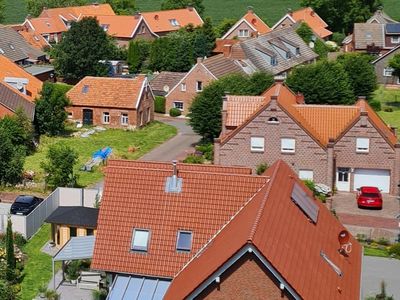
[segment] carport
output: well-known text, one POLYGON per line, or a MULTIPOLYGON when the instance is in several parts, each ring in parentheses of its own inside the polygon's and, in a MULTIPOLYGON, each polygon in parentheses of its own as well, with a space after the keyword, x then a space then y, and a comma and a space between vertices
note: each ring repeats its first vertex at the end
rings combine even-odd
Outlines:
POLYGON ((84 259, 91 259, 93 256, 94 246, 95 240, 95 236, 80 236, 78 237, 72 237, 56 254, 52 259, 53 283, 53 289, 56 290, 55 281, 55 262, 58 261, 62 261, 62 262, 66 261, 84 259))

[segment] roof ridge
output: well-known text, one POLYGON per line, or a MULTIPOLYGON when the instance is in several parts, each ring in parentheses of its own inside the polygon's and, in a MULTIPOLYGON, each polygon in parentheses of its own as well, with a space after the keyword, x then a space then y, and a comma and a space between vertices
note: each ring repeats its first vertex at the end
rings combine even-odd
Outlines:
POLYGON ((205 243, 191 259, 187 261, 184 265, 174 276, 174 278, 178 276, 192 261, 202 255, 202 254, 213 241, 223 230, 227 226, 235 219, 244 208, 248 206, 248 205, 268 183, 269 187, 267 188, 270 189, 270 184, 271 179, 269 178, 248 200, 238 209, 224 225, 222 225, 220 229, 210 238, 208 242, 205 243))
POLYGON ((346 108, 346 109, 350 108, 354 109, 358 109, 358 107, 354 105, 337 105, 319 104, 299 104, 297 103, 292 105, 296 107, 297 108, 301 108, 299 107, 305 108, 309 107, 314 108, 346 108))

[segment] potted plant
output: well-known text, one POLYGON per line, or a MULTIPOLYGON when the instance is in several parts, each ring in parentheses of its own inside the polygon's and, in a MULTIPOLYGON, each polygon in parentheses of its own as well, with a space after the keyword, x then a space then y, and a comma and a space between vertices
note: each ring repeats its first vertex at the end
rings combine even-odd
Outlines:
POLYGON ((70 280, 72 284, 76 284, 79 274, 80 265, 79 261, 73 261, 68 264, 66 272, 67 274, 68 279, 70 280))

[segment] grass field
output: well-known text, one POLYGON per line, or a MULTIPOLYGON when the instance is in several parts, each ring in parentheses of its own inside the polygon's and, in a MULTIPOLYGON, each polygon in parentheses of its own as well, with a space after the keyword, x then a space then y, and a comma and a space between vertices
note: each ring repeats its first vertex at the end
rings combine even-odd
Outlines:
POLYGON ((113 129, 109 129, 103 132, 93 134, 87 138, 75 137, 50 137, 42 136, 39 148, 33 155, 27 157, 24 168, 27 170, 32 170, 36 172, 35 181, 40 182, 43 180, 43 171, 41 168, 41 164, 45 159, 48 148, 51 144, 62 141, 67 145, 71 147, 79 154, 78 163, 75 168, 75 172, 78 176, 78 184, 81 186, 87 186, 98 181, 104 176, 100 166, 91 172, 85 172, 79 170, 85 162, 89 160, 94 152, 100 149, 108 146, 112 148, 113 152, 112 157, 128 159, 136 159, 149 151, 166 140, 172 137, 176 134, 176 128, 159 122, 154 122, 140 130, 132 131, 128 131, 113 129), (128 147, 135 147, 137 150, 133 152, 128 151, 128 147))
POLYGON ((378 112, 378 113, 385 121, 388 124, 399 129, 400 129, 400 89, 386 89, 381 86, 375 91, 374 95, 374 99, 380 101, 382 106, 382 111, 378 112), (384 110, 389 108, 393 109, 392 113, 384 110))
MULTIPOLYGON (((202 0, 206 8, 205 12, 205 16, 210 16, 216 24, 225 18, 240 18, 245 12, 248 6, 253 6, 257 14, 271 26, 275 24, 286 12, 287 8, 298 9, 300 1, 296 0, 202 0)), ((5 0, 6 6, 6 23, 15 23, 22 22, 26 16, 25 0, 5 0)), ((136 0, 136 6, 139 11, 146 11, 159 10, 163 0, 136 0)), ((385 11, 391 15, 394 19, 400 19, 400 9, 399 0, 383 0, 385 11)))

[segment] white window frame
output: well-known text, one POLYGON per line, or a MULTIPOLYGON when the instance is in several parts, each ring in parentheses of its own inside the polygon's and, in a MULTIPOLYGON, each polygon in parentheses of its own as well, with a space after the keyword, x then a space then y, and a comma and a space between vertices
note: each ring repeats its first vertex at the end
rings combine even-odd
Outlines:
POLYGON ((313 170, 307 169, 299 169, 298 175, 301 180, 312 180, 313 182, 313 174, 314 176, 313 170), (311 176, 306 176, 308 177, 301 176, 301 174, 302 172, 307 173, 311 173, 311 176))
POLYGON ((178 110, 182 111, 184 110, 184 102, 182 101, 175 101, 173 102, 174 108, 180 109, 178 110), (176 105, 177 104, 183 104, 180 106, 182 106, 181 108, 176 105))
POLYGON ((201 81, 196 81, 196 92, 202 92, 203 90, 203 82, 201 81), (200 84, 200 88, 199 90, 199 86, 200 84))
POLYGON ((391 42, 392 44, 396 44, 400 43, 400 36, 392 36, 391 38, 391 42))
POLYGON ((238 37, 249 37, 250 35, 249 30, 247 29, 239 29, 238 33, 238 37))
POLYGON ((264 152, 265 150, 265 138, 263 137, 259 137, 255 136, 250 138, 250 147, 252 152, 264 152))
POLYGON ((121 113, 121 125, 129 125, 129 118, 128 113, 121 113))
POLYGON ((184 92, 185 92, 187 87, 186 88, 186 83, 181 83, 181 91, 184 92))
POLYGON ((281 141, 281 152, 284 153, 295 153, 296 144, 296 140, 293 138, 282 138, 281 141))
POLYGON ((383 71, 383 76, 386 77, 392 77, 393 75, 393 73, 394 69, 390 67, 385 67, 383 71))
POLYGON ((133 230, 131 244, 131 250, 134 251, 144 252, 148 252, 149 244, 151 233, 149 229, 134 228, 133 230), (140 240, 137 239, 142 239, 144 238, 145 240, 145 246, 144 243, 140 240), (148 236, 139 236, 142 234, 146 235, 148 236), (135 244, 136 241, 136 246, 135 244))
POLYGON ((356 138, 356 152, 359 153, 367 153, 369 152, 370 144, 370 139, 368 138, 363 138, 359 137, 361 138, 356 138))
POLYGON ((108 112, 103 112, 102 115, 102 123, 105 124, 109 124, 110 122, 110 113, 108 112))

